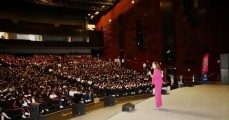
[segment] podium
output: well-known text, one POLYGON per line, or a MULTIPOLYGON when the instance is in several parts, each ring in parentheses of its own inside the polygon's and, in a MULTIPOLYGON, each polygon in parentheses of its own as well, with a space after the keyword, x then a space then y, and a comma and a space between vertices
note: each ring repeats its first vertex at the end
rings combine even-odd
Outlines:
POLYGON ((30 109, 31 116, 29 117, 32 118, 34 120, 40 120, 40 103, 32 103, 30 109))

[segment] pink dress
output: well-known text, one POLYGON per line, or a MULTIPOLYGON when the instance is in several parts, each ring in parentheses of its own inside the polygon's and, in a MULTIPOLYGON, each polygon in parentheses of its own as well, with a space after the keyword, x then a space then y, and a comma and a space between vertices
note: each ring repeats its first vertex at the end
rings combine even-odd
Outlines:
POLYGON ((161 70, 157 69, 155 69, 152 76, 152 84, 155 85, 155 94, 156 108, 158 108, 162 107, 162 100, 161 93, 163 80, 162 79, 162 74, 161 70))

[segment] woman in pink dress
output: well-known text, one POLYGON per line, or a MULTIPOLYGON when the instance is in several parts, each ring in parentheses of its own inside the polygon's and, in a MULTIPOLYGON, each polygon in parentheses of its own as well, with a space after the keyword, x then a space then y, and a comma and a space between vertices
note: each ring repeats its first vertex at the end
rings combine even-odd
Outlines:
POLYGON ((163 81, 162 78, 162 72, 160 67, 158 63, 157 62, 153 62, 152 66, 154 70, 152 77, 152 83, 155 87, 154 86, 155 90, 155 97, 156 105, 155 110, 160 110, 162 106, 162 100, 161 93, 163 81))

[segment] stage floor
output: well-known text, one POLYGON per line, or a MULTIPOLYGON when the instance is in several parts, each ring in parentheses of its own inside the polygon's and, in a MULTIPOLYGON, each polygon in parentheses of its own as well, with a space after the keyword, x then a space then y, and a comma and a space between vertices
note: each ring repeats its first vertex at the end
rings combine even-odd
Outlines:
POLYGON ((82 116, 77 117, 70 120, 153 120, 151 119, 160 120, 229 120, 229 85, 215 84, 210 84, 206 85, 196 85, 193 87, 186 87, 175 89, 170 91, 168 95, 163 95, 162 99, 163 99, 163 109, 159 111, 154 109, 155 104, 154 100, 154 96, 146 100, 140 100, 132 101, 131 103, 135 104, 135 110, 130 112, 122 112, 121 110, 124 103, 115 105, 115 106, 104 108, 90 112, 82 116))

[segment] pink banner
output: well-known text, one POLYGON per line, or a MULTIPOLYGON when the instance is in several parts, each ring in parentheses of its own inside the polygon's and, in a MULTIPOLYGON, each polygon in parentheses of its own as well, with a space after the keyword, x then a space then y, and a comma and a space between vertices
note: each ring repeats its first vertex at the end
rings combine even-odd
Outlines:
POLYGON ((208 53, 204 55, 202 63, 202 74, 207 74, 208 72, 208 65, 209 57, 209 53, 208 53))

